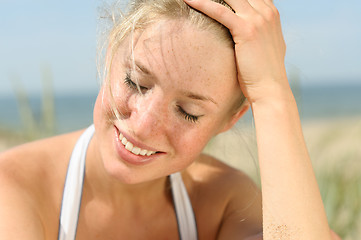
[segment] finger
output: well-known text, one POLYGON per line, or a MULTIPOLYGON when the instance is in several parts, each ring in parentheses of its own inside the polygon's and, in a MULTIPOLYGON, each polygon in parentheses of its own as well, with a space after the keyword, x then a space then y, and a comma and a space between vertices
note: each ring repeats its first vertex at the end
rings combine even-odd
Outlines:
POLYGON ((246 15, 250 14, 254 12, 254 10, 247 0, 224 0, 234 11, 235 12, 240 15, 246 15))
POLYGON ((241 20, 233 11, 229 9, 225 6, 210 0, 184 0, 188 5, 205 14, 210 17, 219 22, 226 27, 232 32, 232 30, 236 28, 241 20))
POLYGON ((276 7, 273 2, 273 0, 264 0, 264 1, 274 12, 275 13, 277 14, 275 15, 279 15, 278 9, 276 7))
POLYGON ((264 1, 266 0, 249 0, 250 5, 251 5, 255 10, 256 11, 264 17, 262 18, 269 20, 274 16, 274 12, 272 8, 264 1))

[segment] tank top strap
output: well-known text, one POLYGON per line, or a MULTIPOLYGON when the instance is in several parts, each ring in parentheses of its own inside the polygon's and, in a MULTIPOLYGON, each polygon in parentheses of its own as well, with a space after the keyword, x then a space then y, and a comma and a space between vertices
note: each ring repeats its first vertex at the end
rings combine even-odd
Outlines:
POLYGON ((94 133, 94 125, 91 125, 81 136, 78 140, 74 148, 68 165, 68 169, 67 173, 63 192, 63 196, 60 214, 59 227, 58 240, 75 240, 79 214, 81 201, 85 170, 85 161, 87 149, 91 139, 94 133))
POLYGON ((173 198, 177 219, 180 238, 182 240, 197 240, 198 237, 196 221, 193 209, 191 203, 190 199, 185 186, 180 172, 176 172, 178 173, 171 174, 170 177, 171 186, 173 198))

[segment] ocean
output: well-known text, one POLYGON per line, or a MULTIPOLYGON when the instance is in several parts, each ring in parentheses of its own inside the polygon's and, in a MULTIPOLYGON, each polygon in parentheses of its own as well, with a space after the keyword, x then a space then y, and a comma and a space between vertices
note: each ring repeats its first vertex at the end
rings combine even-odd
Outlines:
MULTIPOLYGON (((293 90, 298 106, 302 122, 317 119, 326 119, 346 117, 352 117, 361 116, 361 83, 360 85, 324 86, 309 86, 296 89, 293 90)), ((85 128, 92 123, 92 117, 93 109, 97 92, 80 95, 56 95, 54 99, 55 107, 55 125, 56 133, 63 133, 80 129, 85 128)), ((21 131, 23 124, 19 112, 17 102, 15 96, 0 96, 0 129, 13 130, 21 131)), ((32 96, 28 99, 36 122, 40 122, 42 107, 41 96, 32 96)), ((244 117, 250 119, 251 113, 244 117)))
MULTIPOLYGON (((89 94, 75 95, 56 95, 54 98, 54 111, 55 133, 64 133, 85 128, 93 122, 93 110, 97 94, 98 93, 87 93, 89 94)), ((22 129, 24 125, 22 121, 17 101, 15 96, 8 96, 6 97, 0 97, 0 129, 17 130, 22 129)), ((37 123, 41 123, 42 113, 42 101, 41 96, 30 96, 29 99, 30 106, 34 118, 37 123)))

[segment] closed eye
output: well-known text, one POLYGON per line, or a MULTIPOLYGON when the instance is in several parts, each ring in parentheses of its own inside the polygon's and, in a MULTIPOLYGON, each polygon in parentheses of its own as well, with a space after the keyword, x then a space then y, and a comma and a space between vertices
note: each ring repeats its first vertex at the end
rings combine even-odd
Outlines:
POLYGON ((178 110, 181 115, 185 118, 185 120, 189 121, 193 123, 195 123, 200 119, 198 118, 202 116, 198 116, 192 115, 186 112, 182 107, 178 106, 178 110))
POLYGON ((133 90, 137 90, 143 93, 148 90, 148 88, 140 85, 138 84, 137 84, 131 80, 131 76, 129 72, 127 73, 126 74, 126 78, 125 76, 124 82, 129 88, 133 90))

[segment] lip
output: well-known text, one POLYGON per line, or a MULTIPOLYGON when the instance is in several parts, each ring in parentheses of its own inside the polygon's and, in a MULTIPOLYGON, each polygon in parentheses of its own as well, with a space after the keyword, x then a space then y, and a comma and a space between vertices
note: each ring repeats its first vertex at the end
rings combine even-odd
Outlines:
POLYGON ((121 132, 123 136, 134 145, 140 148, 152 151, 157 152, 157 149, 155 149, 142 143, 137 141, 130 136, 126 133, 123 132, 119 130, 119 128, 115 126, 115 127, 118 132, 118 137, 121 132))
MULTIPOLYGON (((126 162, 133 165, 144 165, 148 164, 165 153, 163 152, 157 152, 153 155, 147 156, 136 155, 128 151, 122 143, 120 142, 119 137, 120 130, 115 126, 114 127, 114 131, 115 145, 116 151, 121 159, 126 162)), ((128 140, 136 146, 145 149, 152 151, 156 151, 155 149, 147 146, 143 144, 136 141, 127 135, 122 132, 121 132, 128 140)))

